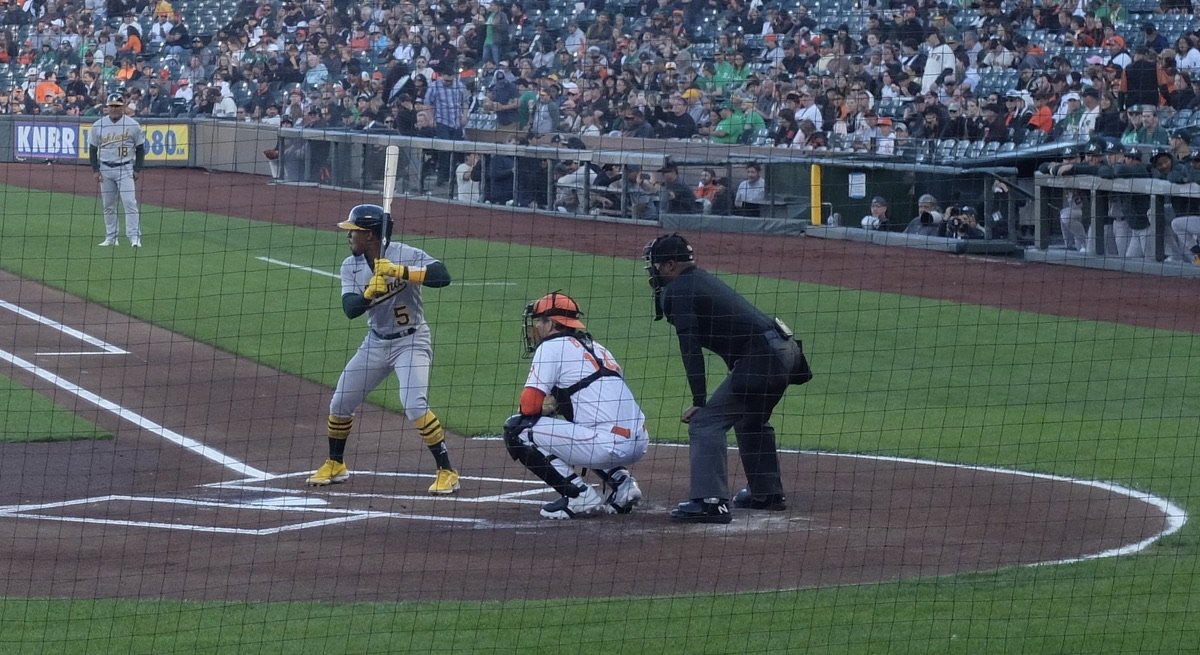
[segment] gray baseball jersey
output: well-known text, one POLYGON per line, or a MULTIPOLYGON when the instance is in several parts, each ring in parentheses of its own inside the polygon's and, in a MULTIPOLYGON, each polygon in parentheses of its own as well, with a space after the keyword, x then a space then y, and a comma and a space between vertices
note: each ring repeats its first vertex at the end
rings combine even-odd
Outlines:
POLYGON ((133 164, 137 146, 145 144, 145 138, 141 125, 130 116, 124 116, 119 120, 114 122, 107 114, 93 123, 89 133, 88 146, 97 148, 101 164, 133 164))
MULTIPOLYGON (((368 312, 368 325, 377 335, 387 337, 408 329, 424 326, 423 305, 420 285, 411 284, 406 281, 389 278, 389 289, 386 295, 375 300, 368 312)), ((341 283, 342 295, 349 293, 361 293, 374 275, 364 256, 349 256, 343 262, 341 268, 341 283)), ((394 263, 415 267, 426 267, 438 260, 417 248, 395 242, 388 245, 384 258, 394 263)))

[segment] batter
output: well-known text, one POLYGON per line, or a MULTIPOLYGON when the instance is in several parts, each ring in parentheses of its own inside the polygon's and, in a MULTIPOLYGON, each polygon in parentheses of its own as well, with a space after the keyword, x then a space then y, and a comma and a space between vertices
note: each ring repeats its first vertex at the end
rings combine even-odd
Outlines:
POLYGON ((437 495, 451 494, 459 490, 459 473, 452 467, 442 425, 427 403, 432 353, 430 328, 423 318, 422 286, 438 288, 448 286, 452 280, 445 266, 421 250, 401 243, 389 243, 382 253, 382 234, 387 218, 382 206, 366 204, 356 206, 338 227, 347 231, 351 254, 341 265, 342 310, 351 319, 367 313, 368 333, 341 374, 331 401, 327 425, 329 458, 306 482, 313 487, 345 482, 350 476, 343 457, 355 412, 371 391, 393 371, 399 380, 399 396, 406 416, 414 425, 435 459, 438 471, 429 493, 437 495))
POLYGON ((135 182, 140 175, 145 159, 145 136, 139 123, 125 112, 125 101, 120 93, 111 93, 107 98, 108 115, 94 122, 88 136, 89 160, 97 181, 100 185, 105 225, 105 239, 98 245, 106 247, 119 245, 119 223, 117 215, 117 201, 119 197, 125 211, 126 233, 132 247, 141 248, 140 212, 136 196, 135 182))

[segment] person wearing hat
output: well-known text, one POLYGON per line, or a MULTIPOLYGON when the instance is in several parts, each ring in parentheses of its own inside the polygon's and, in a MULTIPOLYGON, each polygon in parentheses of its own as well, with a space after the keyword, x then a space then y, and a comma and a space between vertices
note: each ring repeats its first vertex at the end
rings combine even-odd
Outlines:
POLYGON ((862 218, 859 225, 865 230, 882 231, 887 231, 889 228, 890 217, 888 211, 888 200, 882 196, 874 196, 870 203, 869 213, 862 218))
MULTIPOLYGON (((1064 189, 1059 216, 1064 245, 1068 250, 1086 252, 1087 240, 1087 230, 1083 224, 1084 193, 1071 189, 1064 189)), ((1079 149, 1070 146, 1062 151, 1062 158, 1060 162, 1047 162, 1039 167, 1039 173, 1051 175, 1069 175, 1079 167, 1093 166, 1098 169, 1102 158, 1104 147, 1096 142, 1088 142, 1087 147, 1091 160, 1090 164, 1081 160, 1079 149)))
POLYGON ((680 235, 671 234, 656 238, 642 249, 653 292, 656 320, 663 317, 675 329, 692 403, 681 415, 681 421, 688 424, 690 475, 688 498, 669 513, 672 522, 729 524, 734 518, 730 507, 758 511, 785 511, 787 506, 771 415, 790 385, 804 384, 813 377, 800 342, 784 322, 759 310, 719 278, 696 265, 694 248, 680 235), (739 455, 748 485, 734 495, 730 491, 727 469, 727 432, 735 430, 739 455), (704 351, 717 355, 729 368, 729 375, 709 394, 704 351))
POLYGON ((914 234, 920 236, 945 236, 940 232, 944 229, 943 222, 943 216, 936 198, 930 194, 922 194, 918 200, 918 215, 909 221, 904 230, 904 234, 914 234))
POLYGON ((1123 69, 1129 66, 1133 60, 1126 48, 1125 39, 1119 35, 1114 34, 1105 38, 1100 45, 1105 50, 1104 65, 1113 64, 1118 65, 1123 69))
POLYGON ((945 220, 940 227, 940 236, 956 239, 967 240, 978 240, 986 238, 984 230, 980 227, 976 208, 972 205, 962 205, 964 206, 951 208, 945 220))
POLYGON ((934 28, 930 28, 925 35, 925 42, 929 48, 926 58, 925 66, 922 75, 922 93, 927 93, 936 89, 939 80, 947 69, 952 71, 956 69, 957 63, 954 52, 945 42, 942 33, 934 28))
POLYGON ((119 198, 124 208, 126 233, 132 247, 141 247, 140 213, 136 195, 135 183, 142 169, 145 155, 145 137, 141 127, 133 117, 126 114, 125 100, 120 93, 108 94, 106 102, 108 114, 93 123, 88 136, 89 161, 101 191, 106 238, 98 245, 106 247, 119 245, 119 225, 116 205, 119 198))
POLYGON ((678 167, 672 163, 667 163, 658 170, 661 177, 660 189, 666 213, 677 214, 689 214, 698 213, 701 207, 692 187, 686 184, 680 179, 678 167))
POLYGON ((491 85, 487 88, 484 110, 496 113, 496 129, 495 140, 502 143, 506 141, 510 135, 517 133, 519 124, 519 109, 521 93, 514 81, 510 80, 506 71, 498 68, 493 74, 491 85))

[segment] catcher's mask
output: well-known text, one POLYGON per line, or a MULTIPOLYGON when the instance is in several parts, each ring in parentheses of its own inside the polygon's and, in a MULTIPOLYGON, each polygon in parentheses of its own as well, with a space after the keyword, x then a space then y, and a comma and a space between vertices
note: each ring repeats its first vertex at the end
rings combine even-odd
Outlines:
POLYGON ((694 251, 685 238, 676 233, 661 235, 650 242, 644 247, 643 254, 646 264, 645 269, 648 273, 650 286, 654 290, 655 320, 661 320, 663 316, 661 305, 661 290, 665 283, 662 279, 659 267, 663 263, 671 261, 686 262, 694 262, 694 251))
POLYGON ((346 220, 338 223, 338 227, 344 230, 355 231, 353 230, 369 231, 381 237, 386 220, 386 214, 381 206, 370 204, 360 204, 351 209, 346 220))
POLYGON ((559 291, 554 291, 526 305, 523 315, 523 322, 526 353, 532 353, 542 339, 537 335, 535 321, 539 319, 547 319, 563 327, 574 330, 585 330, 586 326, 580 319, 582 314, 577 303, 567 295, 559 291))

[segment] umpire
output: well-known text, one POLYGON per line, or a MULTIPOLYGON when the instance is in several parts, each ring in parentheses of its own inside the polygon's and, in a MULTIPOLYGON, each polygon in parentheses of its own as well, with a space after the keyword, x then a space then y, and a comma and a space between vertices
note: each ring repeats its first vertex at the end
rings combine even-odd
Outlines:
POLYGON ((689 499, 670 511, 671 521, 695 523, 728 523, 732 521, 726 460, 726 433, 733 427, 748 485, 733 498, 733 506, 742 509, 786 510, 786 500, 781 482, 774 429, 768 421, 789 384, 803 384, 813 377, 800 343, 782 321, 767 316, 723 282, 695 264, 693 248, 678 233, 658 237, 645 247, 644 255, 655 296, 656 321, 664 317, 675 327, 693 403, 680 417, 688 425, 691 470, 689 499), (729 376, 708 396, 703 348, 720 356, 729 368, 729 376))

